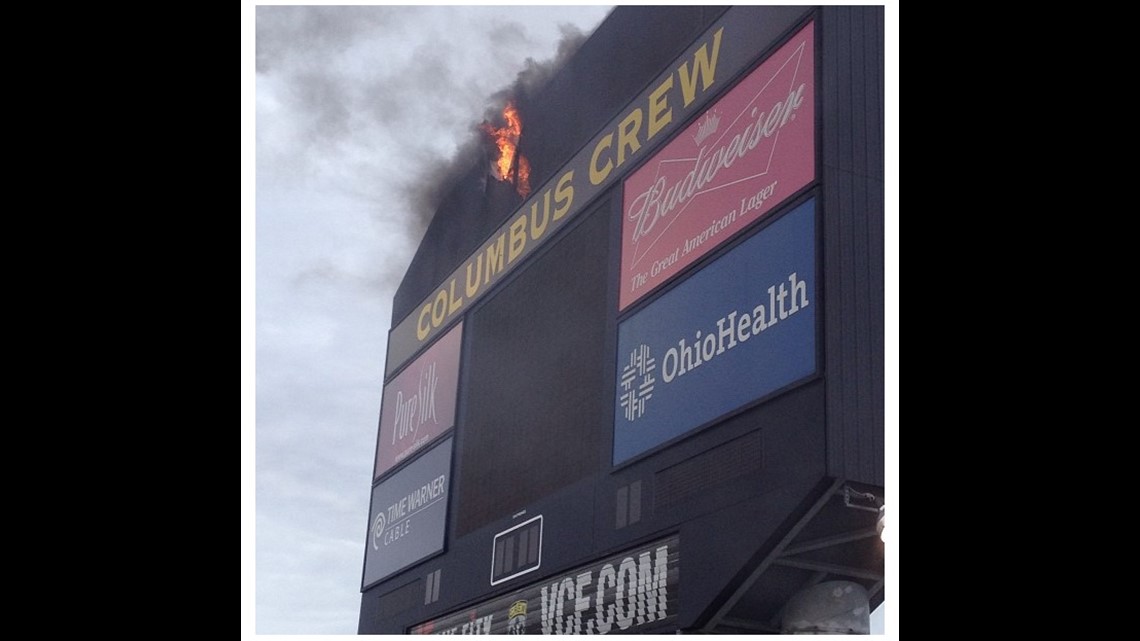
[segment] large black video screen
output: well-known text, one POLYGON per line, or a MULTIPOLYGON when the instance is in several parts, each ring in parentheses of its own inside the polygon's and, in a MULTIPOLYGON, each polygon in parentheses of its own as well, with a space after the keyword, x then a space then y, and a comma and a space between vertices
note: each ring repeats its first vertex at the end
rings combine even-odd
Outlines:
POLYGON ((607 348, 608 291, 609 205, 604 202, 547 252, 524 268, 517 278, 469 317, 464 396, 466 409, 459 438, 457 532, 459 536, 512 513, 557 489, 592 474, 605 462, 602 438, 608 438, 612 420, 607 384, 613 367, 612 347, 607 348))

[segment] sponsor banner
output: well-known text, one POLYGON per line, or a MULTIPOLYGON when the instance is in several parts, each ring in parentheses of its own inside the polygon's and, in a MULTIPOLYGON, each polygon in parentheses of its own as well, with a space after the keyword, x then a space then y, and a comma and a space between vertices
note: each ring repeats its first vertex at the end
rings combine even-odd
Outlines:
POLYGON ((799 32, 624 182, 621 285, 619 309, 624 309, 731 237, 734 233, 762 217, 815 178, 814 65, 814 23, 810 23, 799 32))
POLYGON ((690 431, 722 415, 816 372, 815 313, 818 307, 815 267, 815 199, 805 202, 683 282, 619 326, 613 461, 615 465, 690 431))
POLYGON ((413 453, 429 444, 454 425, 463 327, 462 322, 437 342, 384 388, 374 478, 378 478, 413 453))
POLYGON ((386 375, 390 375, 485 294, 621 177, 628 168, 661 140, 700 111, 723 84, 755 60, 757 37, 773 37, 770 25, 805 13, 802 7, 773 8, 761 14, 750 7, 732 7, 581 150, 540 187, 470 256, 389 333, 386 375))
POLYGON ((675 536, 578 568, 544 581, 530 585, 470 608, 412 627, 411 634, 600 634, 649 631, 675 619, 679 609, 679 536, 675 536))
POLYGON ((443 549, 444 544, 453 440, 449 438, 374 488, 372 494, 362 587, 366 588, 377 581, 443 549))

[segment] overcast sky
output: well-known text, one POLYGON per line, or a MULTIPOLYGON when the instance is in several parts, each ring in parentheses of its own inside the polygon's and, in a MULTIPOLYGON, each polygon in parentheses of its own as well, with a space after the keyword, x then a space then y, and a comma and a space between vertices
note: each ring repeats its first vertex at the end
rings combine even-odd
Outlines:
POLYGON ((552 59, 569 25, 588 33, 605 17, 610 7, 289 7, 258 7, 256 14, 256 559, 257 563, 256 624, 258 633, 355 633, 373 459, 392 297, 422 233, 422 219, 413 211, 426 169, 449 158, 472 134, 496 92, 510 85, 528 62, 552 59))
MULTIPOLYGON (((589 33, 610 11, 610 6, 566 7, 389 7, 257 7, 255 51, 248 41, 246 23, 254 13, 243 13, 243 101, 254 101, 256 134, 243 119, 243 139, 256 137, 256 228, 243 216, 243 239, 256 232, 255 300, 243 278, 243 325, 256 311, 256 631, 260 634, 355 634, 372 468, 392 299, 424 228, 416 210, 424 191, 423 178, 467 141, 497 92, 509 86, 529 62, 552 60, 561 40, 577 31, 589 33)), ((245 468, 252 391, 243 375, 243 464, 245 468)), ((252 521, 243 497, 243 578, 249 568, 244 537, 252 521)), ((243 632, 250 629, 247 585, 243 579, 243 632)), ((248 177, 243 168, 243 207, 249 208, 248 177)), ((253 266, 243 240, 243 272, 253 266)), ((243 364, 253 348, 243 336, 243 364)))

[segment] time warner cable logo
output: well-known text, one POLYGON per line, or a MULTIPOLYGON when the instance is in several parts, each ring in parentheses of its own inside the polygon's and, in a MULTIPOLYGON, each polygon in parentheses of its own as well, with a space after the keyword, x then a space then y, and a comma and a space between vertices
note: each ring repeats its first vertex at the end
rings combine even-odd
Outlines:
POLYGON ((622 393, 620 402, 627 420, 632 422, 644 414, 647 402, 652 396, 656 380, 653 375, 656 365, 655 359, 651 357, 649 348, 646 344, 642 344, 630 353, 629 363, 623 370, 621 378, 622 393), (639 384, 634 386, 635 378, 639 384))

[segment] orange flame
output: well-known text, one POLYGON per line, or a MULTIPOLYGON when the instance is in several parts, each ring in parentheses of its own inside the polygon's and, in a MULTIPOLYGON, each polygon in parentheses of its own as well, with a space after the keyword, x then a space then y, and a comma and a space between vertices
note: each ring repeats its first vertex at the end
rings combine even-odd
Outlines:
POLYGON ((519 157, 516 188, 518 192, 523 199, 527 198, 531 190, 529 183, 530 171, 531 170, 529 162, 526 157, 520 154, 519 157))
POLYGON ((517 108, 511 100, 504 108, 503 116, 507 124, 503 127, 496 127, 486 122, 482 123, 481 128, 498 148, 499 154, 492 164, 496 179, 514 182, 518 193, 525 199, 530 192, 529 180, 530 166, 526 158, 520 155, 516 159, 518 142, 522 129, 522 121, 517 108))

